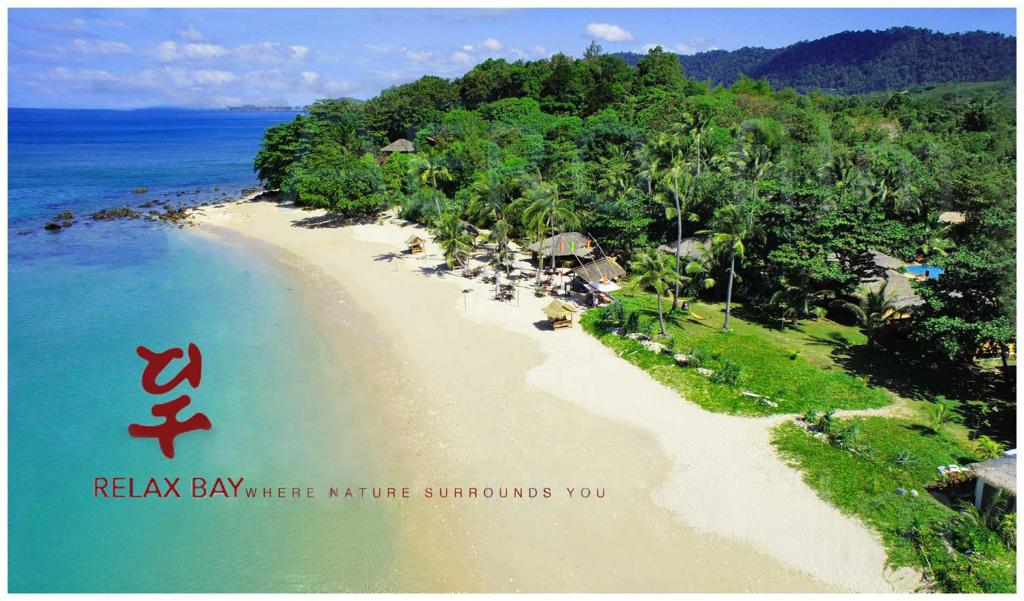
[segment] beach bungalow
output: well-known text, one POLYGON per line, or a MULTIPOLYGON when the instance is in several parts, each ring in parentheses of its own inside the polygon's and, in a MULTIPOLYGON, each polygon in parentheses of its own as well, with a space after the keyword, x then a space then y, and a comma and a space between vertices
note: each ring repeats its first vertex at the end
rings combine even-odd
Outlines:
POLYGON ((557 264, 569 267, 575 267, 580 263, 580 259, 589 258, 593 251, 593 244, 587 236, 576 232, 568 232, 546 238, 527 247, 528 251, 532 254, 533 260, 538 263, 554 255, 557 264))
POLYGON ((939 214, 938 220, 940 223, 955 224, 959 224, 965 222, 965 217, 964 213, 955 211, 948 211, 939 214))
POLYGON ((571 327, 573 322, 573 317, 577 312, 572 306, 557 300, 552 300, 543 310, 547 317, 553 329, 557 329, 563 327, 571 327))
MULTIPOLYGON (((705 236, 698 237, 687 237, 682 239, 680 245, 680 258, 684 260, 694 260, 698 259, 710 249, 711 245, 710 237, 705 236)), ((660 246, 659 250, 674 255, 676 251, 676 241, 672 240, 670 243, 660 246)))
POLYGON ((607 257, 583 265, 572 270, 575 276, 575 281, 578 289, 587 293, 587 305, 594 306, 614 302, 609 293, 621 288, 615 282, 627 274, 624 269, 612 258, 607 257))
POLYGON ((412 234, 406 241, 407 249, 410 254, 414 254, 423 253, 425 249, 425 240, 416 234, 412 234))
POLYGON ((1015 450, 1006 455, 980 463, 971 464, 967 466, 977 479, 974 497, 974 504, 977 509, 982 510, 991 502, 998 492, 1012 496, 1012 503, 1013 511, 1016 511, 1016 452, 1015 450))
POLYGON ((400 138, 385 146, 380 149, 381 154, 385 155, 389 155, 393 153, 411 153, 415 152, 415 145, 410 141, 404 138, 400 138))

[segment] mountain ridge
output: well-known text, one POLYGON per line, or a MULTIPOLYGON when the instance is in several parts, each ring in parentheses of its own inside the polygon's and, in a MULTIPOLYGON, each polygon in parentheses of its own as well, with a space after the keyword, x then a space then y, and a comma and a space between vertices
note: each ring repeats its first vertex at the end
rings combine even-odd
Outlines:
MULTIPOLYGON (((1016 37, 993 32, 977 31, 949 34, 913 27, 895 27, 884 30, 845 31, 814 40, 805 40, 777 49, 746 47, 731 51, 717 50, 678 56, 688 77, 717 84, 730 85, 742 74, 755 79, 765 78, 776 88, 792 87, 801 92, 818 90, 830 93, 851 94, 891 91, 938 83, 1016 80, 1016 37)), ((631 64, 636 64, 644 55, 629 52, 616 54, 631 64)))

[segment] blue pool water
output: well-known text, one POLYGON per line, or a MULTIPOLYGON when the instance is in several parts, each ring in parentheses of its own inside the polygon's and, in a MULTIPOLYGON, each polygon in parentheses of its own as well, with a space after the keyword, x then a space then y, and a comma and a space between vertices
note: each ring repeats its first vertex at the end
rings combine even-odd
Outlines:
POLYGON ((103 501, 92 498, 93 477, 240 475, 252 482, 304 485, 364 480, 367 463, 354 433, 346 429, 345 400, 361 393, 358 383, 338 378, 345 370, 333 364, 329 344, 301 306, 290 272, 271 261, 254 260, 242 247, 212 240, 191 231, 137 221, 94 222, 84 217, 62 233, 47 233, 41 227, 62 209, 83 216, 100 209, 167 197, 182 203, 219 198, 256 184, 250 163, 265 127, 292 118, 289 114, 210 111, 62 111, 9 110, 9 588, 13 592, 373 590, 390 564, 393 522, 384 510, 353 505, 344 511, 327 504, 197 502, 188 499, 157 501, 103 501), (191 342, 200 346, 204 360, 202 383, 192 394, 194 407, 209 415, 213 429, 178 437, 175 460, 163 458, 154 441, 129 438, 127 424, 155 422, 148 412, 154 401, 139 386, 143 362, 134 354, 137 344, 159 350, 191 342), (133 195, 132 188, 148 186, 146 195, 133 195))
POLYGON ((925 276, 931 279, 937 279, 945 272, 941 267, 934 265, 909 265, 905 268, 907 272, 916 275, 925 276))

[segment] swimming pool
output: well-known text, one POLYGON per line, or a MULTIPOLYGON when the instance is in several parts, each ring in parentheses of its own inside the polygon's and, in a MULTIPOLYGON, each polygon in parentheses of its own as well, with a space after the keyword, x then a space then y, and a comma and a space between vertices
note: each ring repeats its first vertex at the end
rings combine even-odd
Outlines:
POLYGON ((907 272, 914 275, 924 276, 932 279, 936 279, 941 276, 944 272, 943 268, 935 265, 909 265, 905 267, 907 272))

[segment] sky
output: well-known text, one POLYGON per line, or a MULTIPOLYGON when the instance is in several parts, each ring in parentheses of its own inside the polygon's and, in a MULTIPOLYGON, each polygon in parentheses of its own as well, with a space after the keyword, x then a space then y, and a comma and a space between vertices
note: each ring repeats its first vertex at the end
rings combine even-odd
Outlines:
POLYGON ((775 48, 844 31, 908 26, 923 27, 948 33, 981 30, 1016 35, 1014 9, 664 9, 88 9, 9 9, 9 105, 15 107, 89 108, 135 108, 159 106, 218 107, 242 104, 302 105, 323 97, 371 98, 382 89, 430 74, 453 78, 490 57, 535 60, 560 52, 578 57, 593 39, 607 52, 644 51, 655 44, 685 54, 714 49, 732 50, 746 46, 775 48))

